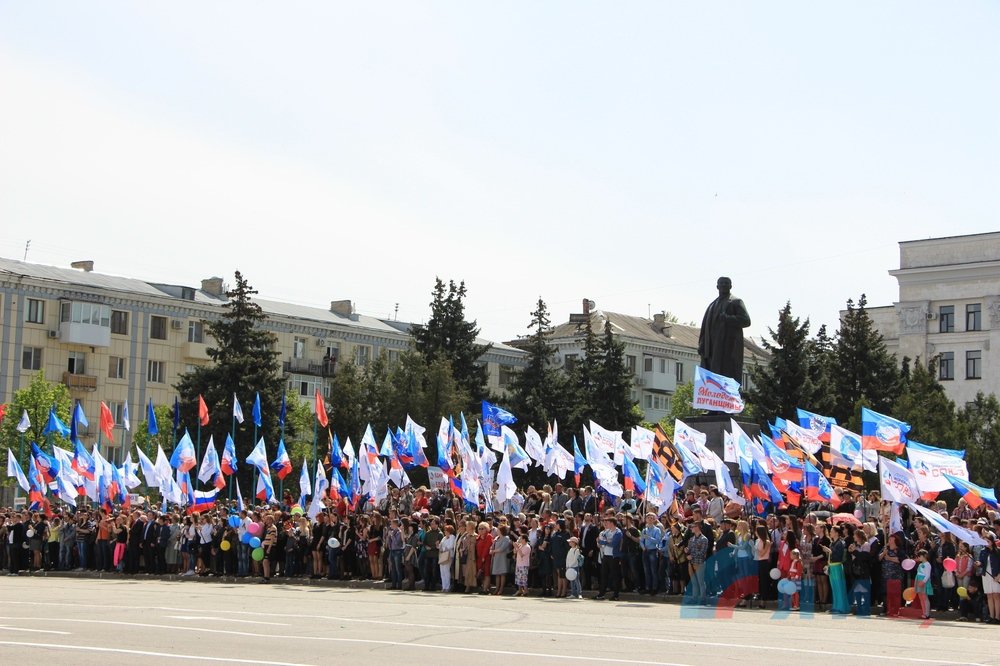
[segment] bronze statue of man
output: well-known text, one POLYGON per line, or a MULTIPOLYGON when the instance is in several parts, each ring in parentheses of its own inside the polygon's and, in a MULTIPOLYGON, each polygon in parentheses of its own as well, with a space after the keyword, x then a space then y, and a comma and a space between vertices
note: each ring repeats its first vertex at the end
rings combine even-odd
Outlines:
POLYGON ((717 283, 719 297, 709 305, 704 315, 700 333, 698 350, 701 358, 701 367, 718 374, 732 378, 742 383, 744 356, 744 341, 742 329, 750 326, 751 320, 742 300, 731 296, 732 280, 727 277, 719 277, 717 283))

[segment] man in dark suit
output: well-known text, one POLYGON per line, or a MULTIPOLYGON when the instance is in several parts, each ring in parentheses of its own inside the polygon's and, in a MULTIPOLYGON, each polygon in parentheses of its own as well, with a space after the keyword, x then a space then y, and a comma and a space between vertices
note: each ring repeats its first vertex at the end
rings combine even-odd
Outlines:
POLYGON ((158 531, 155 561, 156 563, 155 572, 161 575, 166 573, 166 553, 171 534, 169 517, 161 516, 157 518, 157 527, 158 531))
POLYGON ((26 533, 25 522, 29 516, 26 511, 22 520, 22 514, 14 513, 11 520, 14 521, 8 526, 9 570, 9 575, 19 575, 19 571, 26 552, 27 538, 26 533))
POLYGON ((583 512, 586 513, 596 514, 598 510, 596 495, 591 487, 588 486, 583 489, 583 512))
POLYGON ((144 568, 147 573, 156 573, 156 557, 159 529, 154 512, 148 511, 146 515, 146 524, 143 530, 142 547, 143 560, 144 568))
POLYGON ((140 514, 129 528, 126 552, 125 573, 133 574, 138 572, 140 560, 143 533, 145 526, 145 517, 140 514))
POLYGON ((594 516, 587 512, 584 516, 584 522, 580 529, 580 546, 584 556, 584 565, 581 571, 583 578, 582 584, 584 589, 592 589, 592 583, 596 577, 598 566, 598 550, 597 541, 600 529, 594 522, 594 516))

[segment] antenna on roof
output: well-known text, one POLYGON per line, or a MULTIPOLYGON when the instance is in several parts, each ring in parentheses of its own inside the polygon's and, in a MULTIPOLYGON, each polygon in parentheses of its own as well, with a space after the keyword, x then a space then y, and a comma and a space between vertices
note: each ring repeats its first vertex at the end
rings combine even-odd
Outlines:
POLYGON ((24 259, 22 260, 26 261, 29 248, 30 248, 31 241, 30 239, 26 241, 24 255, 24 259))
POLYGON ((393 318, 394 321, 398 321, 398 317, 399 303, 395 303, 394 313, 393 318))

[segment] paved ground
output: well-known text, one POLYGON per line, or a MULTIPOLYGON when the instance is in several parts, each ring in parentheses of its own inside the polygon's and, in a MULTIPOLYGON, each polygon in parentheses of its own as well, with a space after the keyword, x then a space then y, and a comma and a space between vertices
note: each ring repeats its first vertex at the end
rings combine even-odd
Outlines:
POLYGON ((304 586, 116 580, 0 577, 0 663, 94 664, 141 659, 143 663, 218 662, 253 664, 399 664, 539 663, 754 664, 769 662, 850 665, 873 663, 904 666, 927 664, 1000 664, 1000 629, 994 626, 943 622, 924 624, 908 620, 833 618, 829 615, 778 617, 772 612, 740 610, 721 618, 706 610, 700 618, 674 604, 503 598, 304 586))

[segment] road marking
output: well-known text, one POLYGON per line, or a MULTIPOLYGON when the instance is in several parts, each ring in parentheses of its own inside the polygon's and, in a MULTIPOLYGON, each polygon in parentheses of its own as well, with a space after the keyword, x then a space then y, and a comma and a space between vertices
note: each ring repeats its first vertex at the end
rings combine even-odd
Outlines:
POLYGON ((4 625, 0 625, 0 630, 17 631, 24 632, 39 633, 59 635, 72 635, 72 632, 59 631, 55 630, 46 630, 16 627, 4 625))
POLYGON ((45 648, 60 650, 74 650, 96 652, 105 652, 123 654, 169 658, 184 660, 190 660, 250 664, 255 664, 265 666, 309 666, 304 664, 297 664, 293 663, 216 657, 199 655, 191 655, 135 650, 119 648, 109 648, 90 646, 55 644, 36 643, 9 641, 0 641, 0 645, 45 648))
MULTIPOLYGON (((829 656, 859 657, 867 659, 918 663, 939 664, 951 666, 986 666, 975 661, 955 661, 892 655, 859 653, 734 642, 691 640, 642 636, 548 630, 508 628, 483 626, 439 625, 322 615, 270 613, 224 609, 213 609, 209 612, 280 618, 317 619, 345 622, 455 631, 485 631, 497 633, 527 634, 632 641, 754 650, 769 652, 782 652, 829 656)), ((189 610, 183 608, 151 606, 132 607, 92 604, 75 604, 52 602, 11 601, 6 603, 14 604, 77 607, 84 606, 125 610, 133 609, 175 611, 189 610)), ((170 627, 197 630, 202 628, 180 627, 170 627)), ((129 622, 120 622, 125 625, 140 626, 129 622)), ((211 632, 219 630, 204 629, 211 632)), ((52 618, 36 618, 43 620, 52 618)), ((309 639, 314 637, 299 637, 309 639)), ((162 625, 148 625, 158 627, 162 625)))
POLYGON ((189 620, 204 620, 224 622, 229 622, 260 625, 281 626, 291 626, 287 623, 271 622, 239 619, 216 616, 197 616, 175 615, 169 615, 165 616, 172 619, 189 620))

